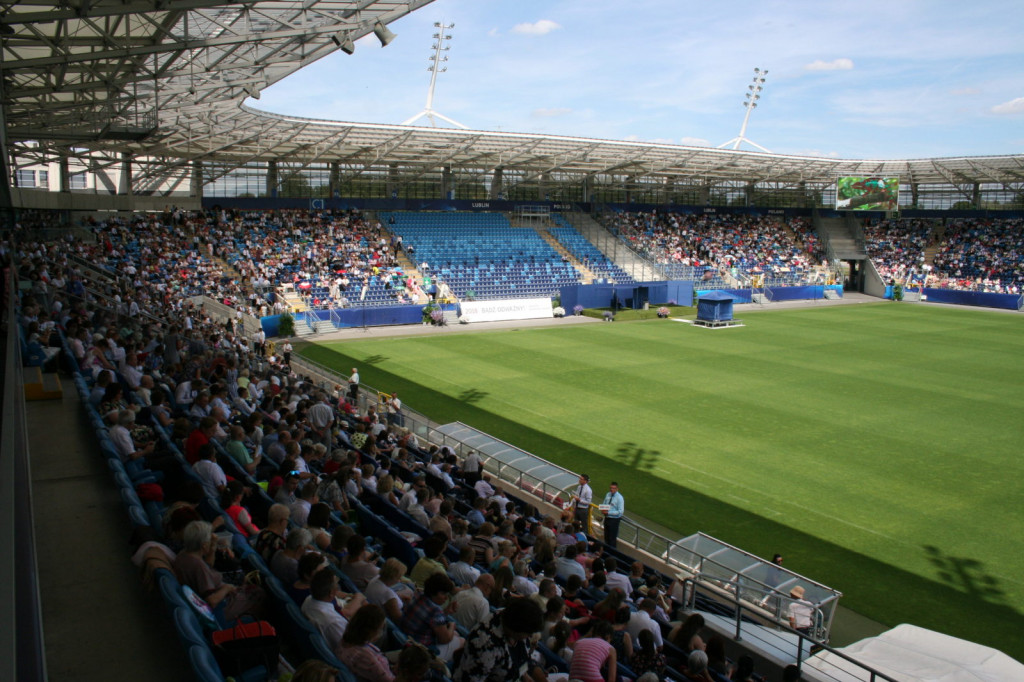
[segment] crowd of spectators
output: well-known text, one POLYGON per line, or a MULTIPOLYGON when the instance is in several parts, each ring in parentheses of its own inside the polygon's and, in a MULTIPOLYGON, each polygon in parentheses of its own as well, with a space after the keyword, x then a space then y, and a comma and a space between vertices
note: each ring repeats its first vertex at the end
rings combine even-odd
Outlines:
MULTIPOLYGON (((216 320, 187 297, 202 292, 257 314, 264 303, 249 307, 240 284, 213 261, 224 227, 203 230, 212 217, 179 213, 170 217, 98 224, 88 240, 24 244, 7 251, 19 278, 32 283, 23 296, 19 323, 47 346, 66 349, 91 389, 89 403, 105 422, 111 443, 133 483, 159 487, 163 513, 155 530, 178 579, 228 616, 268 617, 268 594, 244 581, 238 556, 216 539, 226 531, 241 537, 268 574, 275 577, 339 659, 365 680, 420 679, 375 647, 389 619, 404 636, 429 648, 434 668, 461 682, 519 678, 545 680, 551 660, 564 659, 573 679, 615 679, 618 664, 629 666, 640 679, 661 679, 674 667, 682 679, 729 680, 730 667, 710 668, 701 628, 682 627, 672 586, 640 564, 624 566, 588 536, 576 518, 547 516, 507 495, 484 474, 475 455, 462 462, 451 449, 423 442, 402 426, 401 403, 378 407, 360 396, 356 370, 350 386, 320 387, 298 376, 282 358, 268 356, 266 343, 238 332, 237 319, 216 320), (360 505, 392 510, 418 524, 416 561, 383 556, 379 539, 358 534, 350 519, 360 505), (73 257, 120 271, 131 278, 130 290, 94 278, 73 257)), ((272 274, 253 265, 249 280, 272 274)))
POLYGON ((956 219, 946 225, 942 241, 935 257, 933 275, 929 280, 929 286, 995 293, 1020 294, 1024 289, 1024 219, 956 219))
POLYGON ((771 276, 807 272, 820 262, 813 250, 817 243, 810 238, 803 221, 798 219, 790 228, 805 237, 803 248, 791 235, 786 225, 775 218, 724 213, 706 214, 689 214, 653 211, 649 212, 622 212, 610 214, 608 227, 615 231, 640 254, 657 264, 686 266, 723 273, 771 276))
POLYGON ((991 293, 1018 294, 1024 292, 1024 219, 980 219, 955 219, 944 224, 938 220, 911 219, 875 221, 865 226, 864 232, 868 253, 884 281, 912 285, 991 293), (926 254, 927 247, 938 244, 933 262, 928 262, 926 254))
POLYGON ((257 287, 276 286, 284 284, 302 285, 302 289, 327 289, 327 295, 308 301, 312 307, 348 307, 373 285, 380 285, 396 302, 413 303, 421 293, 415 279, 407 275, 399 263, 397 255, 401 248, 401 238, 392 235, 377 221, 367 221, 359 210, 337 211, 281 210, 240 211, 224 209, 208 212, 201 228, 212 243, 231 244, 225 251, 225 258, 239 270, 244 284, 257 287))
POLYGON ((936 221, 911 219, 901 220, 881 220, 872 222, 863 227, 867 251, 879 274, 886 281, 904 281, 915 273, 921 273, 925 264, 925 250, 933 240, 936 226, 936 221))

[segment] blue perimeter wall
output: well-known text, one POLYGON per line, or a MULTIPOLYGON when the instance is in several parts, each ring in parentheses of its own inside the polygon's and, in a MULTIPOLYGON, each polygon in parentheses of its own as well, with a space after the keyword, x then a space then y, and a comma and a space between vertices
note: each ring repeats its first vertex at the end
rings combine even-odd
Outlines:
MULTIPOLYGON (((335 313, 340 320, 340 328, 418 324, 422 322, 423 305, 407 305, 375 308, 360 308, 336 309, 335 313)), ((320 321, 321 331, 332 328, 332 324, 330 320, 330 310, 318 310, 296 314, 297 319, 308 319, 314 317, 320 321)), ((260 318, 261 325, 268 337, 278 336, 280 315, 275 315, 260 318)))
POLYGON ((1003 294, 963 291, 947 289, 925 288, 923 292, 928 302, 975 306, 1013 310, 1019 310, 1021 297, 1019 294, 1003 294))
POLYGON ((565 310, 567 314, 571 314, 575 305, 579 304, 586 308, 601 308, 612 307, 612 299, 615 295, 624 305, 626 300, 636 298, 636 289, 643 287, 648 287, 648 301, 652 304, 663 304, 673 301, 679 305, 689 306, 693 304, 694 281, 657 281, 651 282, 615 285, 609 284, 573 285, 560 288, 560 304, 565 310))

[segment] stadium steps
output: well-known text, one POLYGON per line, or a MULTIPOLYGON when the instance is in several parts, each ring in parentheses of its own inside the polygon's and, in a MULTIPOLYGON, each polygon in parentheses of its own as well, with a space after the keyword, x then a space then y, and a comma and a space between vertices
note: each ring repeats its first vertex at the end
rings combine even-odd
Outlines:
POLYGON ((300 295, 293 289, 289 287, 287 288, 281 287, 278 292, 283 297, 289 311, 292 312, 305 312, 308 308, 308 307, 300 295))
POLYGON ((56 373, 43 373, 40 366, 23 367, 23 380, 25 399, 30 401, 41 400, 58 400, 64 397, 60 380, 56 373))
POLYGON ((632 277, 636 282, 662 280, 666 279, 659 268, 652 263, 647 261, 627 247, 605 227, 588 214, 574 212, 570 214, 564 214, 575 229, 586 239, 607 257, 610 261, 632 277), (610 243, 619 245, 612 252, 602 246, 610 243))
MULTIPOLYGON (((396 260, 406 274, 411 275, 422 289, 423 278, 416 265, 407 256, 404 251, 396 251, 396 260)), ((417 304, 424 305, 429 302, 429 297, 425 294, 421 294, 416 301, 417 304)))
POLYGON ((251 283, 245 280, 239 271, 225 260, 217 255, 213 255, 211 260, 226 273, 232 276, 242 289, 247 293, 252 291, 251 283))
POLYGON ((581 273, 583 280, 583 284, 589 284, 593 283, 595 276, 593 272, 580 261, 570 252, 552 235, 547 227, 538 227, 534 226, 533 228, 544 241, 551 245, 554 250, 564 259, 568 261, 577 271, 581 273))
MULTIPOLYGON (((295 336, 301 338, 309 337, 315 335, 317 332, 303 319, 296 317, 294 321, 295 336)), ((330 323, 321 322, 321 324, 326 324, 330 325, 330 323)))
POLYGON ((818 229, 819 235, 832 250, 837 258, 841 260, 868 260, 868 254, 863 244, 858 243, 856 236, 852 234, 844 218, 821 218, 818 229))
POLYGON ((936 257, 942 245, 946 230, 946 226, 940 223, 933 228, 929 245, 925 248, 924 255, 924 262, 928 265, 933 266, 936 257))

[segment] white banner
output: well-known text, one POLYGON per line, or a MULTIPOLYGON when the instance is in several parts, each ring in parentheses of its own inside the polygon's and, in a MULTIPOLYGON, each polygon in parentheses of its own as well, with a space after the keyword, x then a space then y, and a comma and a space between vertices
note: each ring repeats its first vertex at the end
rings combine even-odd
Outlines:
POLYGON ((462 316, 460 319, 471 323, 476 322, 482 322, 553 317, 551 298, 535 298, 533 299, 516 299, 481 301, 461 301, 462 316))

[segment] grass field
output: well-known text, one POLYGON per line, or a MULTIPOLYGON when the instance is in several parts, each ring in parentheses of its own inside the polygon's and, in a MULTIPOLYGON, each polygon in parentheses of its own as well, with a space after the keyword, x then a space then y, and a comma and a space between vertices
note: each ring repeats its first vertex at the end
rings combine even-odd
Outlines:
POLYGON ((441 422, 459 419, 573 470, 590 472, 597 491, 617 478, 630 510, 686 535, 700 530, 763 556, 783 552, 788 567, 843 591, 845 606, 888 625, 910 622, 992 645, 1024 661, 1024 457, 1024 317, 989 312, 891 304, 865 305, 744 313, 744 328, 711 331, 665 320, 335 343, 303 349, 310 358, 345 371, 356 363, 366 384, 400 392, 404 402, 441 422))

